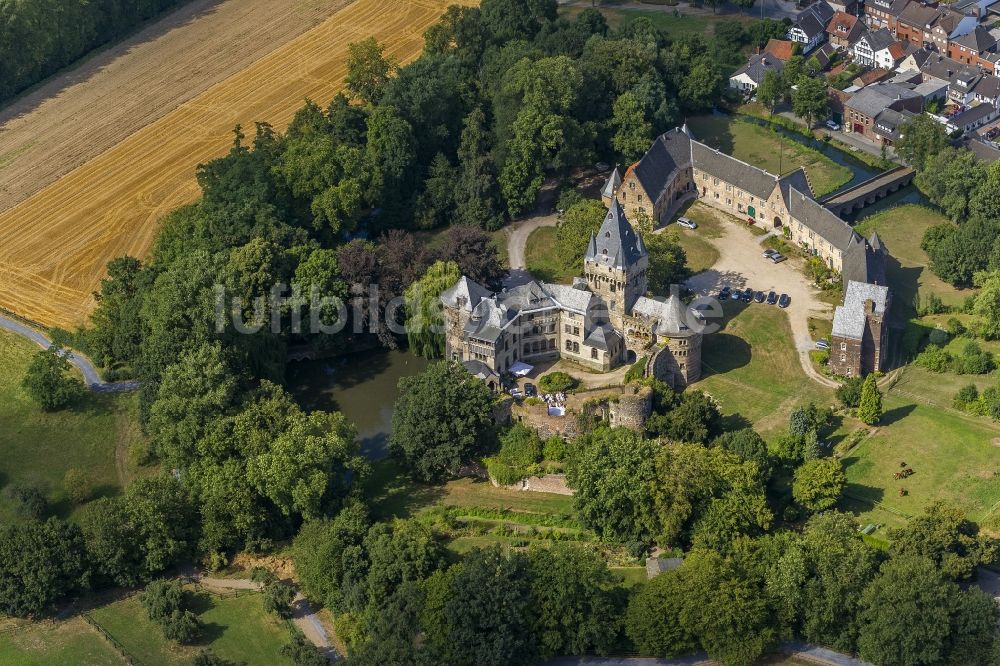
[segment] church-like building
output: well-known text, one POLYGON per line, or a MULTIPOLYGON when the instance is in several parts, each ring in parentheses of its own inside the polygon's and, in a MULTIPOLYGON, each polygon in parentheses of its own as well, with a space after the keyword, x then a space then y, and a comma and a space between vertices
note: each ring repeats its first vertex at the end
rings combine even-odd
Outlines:
POLYGON ((447 358, 463 362, 472 373, 493 384, 516 363, 534 364, 563 357, 593 371, 606 371, 624 363, 647 357, 646 372, 679 389, 700 377, 702 336, 698 314, 687 307, 675 292, 664 299, 646 297, 649 260, 647 249, 619 203, 613 201, 598 233, 590 237, 583 263, 584 277, 576 278, 571 286, 534 281, 494 294, 465 276, 440 296, 444 311, 447 358))

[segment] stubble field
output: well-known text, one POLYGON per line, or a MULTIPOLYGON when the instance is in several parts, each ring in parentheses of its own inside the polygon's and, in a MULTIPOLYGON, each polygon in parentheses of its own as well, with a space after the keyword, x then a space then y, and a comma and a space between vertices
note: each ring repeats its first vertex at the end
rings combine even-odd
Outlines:
MULTIPOLYGON (((96 143, 111 146, 0 215, 0 306, 47 325, 71 327, 84 322, 93 304, 92 296, 110 259, 126 254, 143 257, 149 248, 160 219, 172 209, 196 199, 198 192, 195 176, 196 166, 224 153, 232 141, 232 129, 238 123, 251 130, 254 121, 265 121, 282 130, 307 97, 325 105, 341 88, 346 71, 347 44, 373 36, 386 46, 389 55, 403 62, 415 58, 423 47, 422 34, 445 10, 450 0, 357 0, 339 10, 322 23, 287 42, 238 71, 117 141, 106 137, 96 143)), ((88 143, 88 134, 113 123, 99 113, 81 121, 72 120, 76 143, 88 143)), ((327 0, 315 0, 284 5, 288 14, 332 6, 327 0)), ((109 109, 125 105, 118 101, 137 94, 144 107, 145 91, 122 89, 107 92, 113 101, 109 109)), ((23 155, 0 154, 1 178, 35 147, 29 144, 23 155)), ((246 12, 247 31, 258 18, 246 12)), ((188 89, 181 77, 172 82, 179 89, 188 89)), ((151 69, 157 61, 155 54, 145 55, 151 69)), ((43 130, 33 132, 38 141, 46 140, 43 130)), ((156 80, 156 85, 172 84, 168 78, 156 80)), ((205 66, 204 56, 198 57, 198 67, 205 66)), ((45 179, 40 172, 27 177, 45 179)))

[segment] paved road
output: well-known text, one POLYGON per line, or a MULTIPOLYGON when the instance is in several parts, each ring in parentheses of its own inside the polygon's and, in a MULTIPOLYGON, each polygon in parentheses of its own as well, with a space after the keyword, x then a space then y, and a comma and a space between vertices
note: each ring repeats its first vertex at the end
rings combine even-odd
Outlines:
MULTIPOLYGON (((301 593, 297 592, 292 604, 292 621, 296 626, 311 643, 321 650, 328 659, 335 660, 340 657, 331 644, 321 621, 308 602, 301 593)), ((248 579, 229 579, 206 576, 199 572, 193 572, 186 577, 206 587, 222 590, 261 590, 260 584, 248 579)))
MULTIPOLYGON (((81 354, 69 352, 66 358, 82 373, 85 383, 93 392, 121 392, 134 390, 139 387, 139 382, 105 382, 91 361, 81 354)), ((0 315, 0 328, 24 337, 34 342, 44 349, 48 349, 52 344, 51 340, 45 335, 37 330, 10 318, 0 315)))
MULTIPOLYGON (((830 306, 818 299, 818 290, 811 286, 798 268, 798 261, 793 259, 776 265, 763 258, 761 244, 763 237, 754 236, 749 230, 737 224, 720 212, 702 204, 703 209, 720 220, 723 234, 720 238, 703 237, 721 253, 714 266, 688 279, 687 286, 700 295, 714 295, 724 284, 734 288, 750 288, 767 292, 771 290, 790 295, 791 305, 786 309, 800 363, 805 374, 818 383, 831 387, 840 385, 835 381, 823 375, 814 368, 809 354, 816 346, 808 327, 809 316, 829 317, 830 306)), ((700 230, 688 230, 677 227, 678 232, 685 234, 698 234, 700 230)), ((775 307, 773 306, 752 304, 751 307, 775 307)))

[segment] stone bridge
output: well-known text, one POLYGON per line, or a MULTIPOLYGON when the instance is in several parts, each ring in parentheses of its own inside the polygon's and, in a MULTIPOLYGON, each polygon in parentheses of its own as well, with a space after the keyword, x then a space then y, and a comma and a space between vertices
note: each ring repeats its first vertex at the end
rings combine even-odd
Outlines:
POLYGON ((912 183, 914 176, 913 167, 901 166, 877 175, 844 191, 832 195, 821 201, 823 205, 839 217, 844 218, 854 212, 874 203, 912 183))

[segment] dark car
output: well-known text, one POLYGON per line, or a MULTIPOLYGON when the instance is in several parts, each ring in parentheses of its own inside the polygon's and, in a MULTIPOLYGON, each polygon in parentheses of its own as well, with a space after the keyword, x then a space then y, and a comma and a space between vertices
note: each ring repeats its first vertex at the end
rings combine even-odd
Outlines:
POLYGON ((537 391, 535 386, 531 383, 526 383, 524 386, 524 392, 527 397, 532 397, 537 395, 537 391))
POLYGON ((779 307, 784 308, 788 307, 791 301, 790 297, 786 294, 781 294, 779 298, 778 303, 779 307))
POLYGON ((777 264, 786 261, 787 257, 779 253, 777 253, 769 257, 773 264, 777 264))
POLYGON ((754 291, 748 287, 742 292, 742 301, 749 303, 752 300, 754 291))
POLYGON ((754 295, 754 301, 758 303, 763 303, 765 299, 765 295, 763 291, 757 291, 754 295))
POLYGON ((729 299, 731 295, 731 290, 729 286, 725 286, 718 294, 718 299, 723 301, 729 299))
POLYGON ((731 292, 730 299, 736 301, 740 300, 742 296, 742 292, 738 289, 736 289, 731 292))
POLYGON ((767 303, 773 305, 777 303, 778 297, 775 291, 770 291, 767 296, 767 303))

